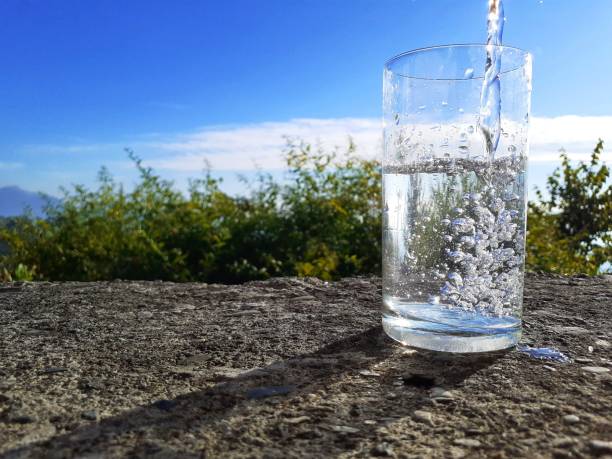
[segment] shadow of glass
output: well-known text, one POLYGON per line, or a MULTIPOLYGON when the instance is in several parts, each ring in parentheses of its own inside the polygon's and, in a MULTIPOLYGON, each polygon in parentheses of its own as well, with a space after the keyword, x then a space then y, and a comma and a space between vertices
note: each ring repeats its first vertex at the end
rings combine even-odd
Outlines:
MULTIPOLYGON (((94 451, 111 451, 126 439, 124 449, 117 455, 179 457, 207 457, 204 450, 199 452, 175 449, 168 445, 168 436, 210 429, 232 418, 240 408, 252 413, 257 405, 269 404, 271 414, 278 399, 293 401, 298 406, 309 394, 324 391, 345 376, 364 375, 371 394, 380 397, 398 390, 398 381, 403 381, 402 389, 405 397, 412 397, 410 404, 396 404, 390 407, 382 423, 409 415, 428 399, 423 395, 434 386, 455 387, 476 372, 491 365, 506 353, 479 355, 458 355, 423 351, 413 352, 393 343, 378 326, 327 345, 314 352, 301 355, 260 368, 245 372, 231 378, 223 378, 214 385, 170 400, 162 400, 102 420, 94 425, 84 426, 44 441, 17 448, 5 453, 4 458, 68 456, 94 451), (150 439, 162 439, 164 446, 150 439)), ((325 433, 331 436, 337 447, 349 449, 356 444, 348 440, 341 430, 325 433)), ((361 427, 361 438, 375 435, 380 424, 361 427)), ((344 403, 349 405, 359 401, 348 398, 344 403)), ((281 431, 279 435, 287 442, 287 435, 281 431)), ((349 409, 345 406, 338 406, 338 412, 349 409)))

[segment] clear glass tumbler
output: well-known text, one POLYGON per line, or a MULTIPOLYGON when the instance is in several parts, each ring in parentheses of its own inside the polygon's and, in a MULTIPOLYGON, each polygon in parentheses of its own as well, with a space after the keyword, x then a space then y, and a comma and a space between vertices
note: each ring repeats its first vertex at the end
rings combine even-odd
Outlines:
POLYGON ((487 137, 480 125, 483 78, 487 56, 486 45, 449 45, 411 51, 392 58, 385 64, 383 96, 384 127, 383 191, 383 328, 389 336, 405 345, 446 352, 483 352, 507 348, 516 344, 520 338, 524 273, 526 218, 526 174, 531 88, 531 55, 517 48, 498 46, 495 50, 501 61, 500 81, 501 117, 498 145, 494 152, 487 151, 487 137))

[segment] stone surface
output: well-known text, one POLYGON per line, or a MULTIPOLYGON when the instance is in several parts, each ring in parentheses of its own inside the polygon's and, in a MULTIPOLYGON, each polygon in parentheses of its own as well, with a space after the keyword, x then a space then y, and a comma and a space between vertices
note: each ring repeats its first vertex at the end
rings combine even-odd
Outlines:
POLYGON ((612 454, 612 377, 609 371, 587 371, 584 366, 612 369, 612 318, 612 279, 529 275, 525 288, 524 344, 533 347, 553 347, 573 359, 570 364, 540 360, 514 350, 487 355, 452 355, 404 349, 387 338, 380 329, 380 281, 376 279, 347 279, 333 284, 311 279, 276 279, 237 286, 152 282, 48 283, 13 283, 0 286, 0 458, 197 458, 240 457, 293 458, 304 457, 365 458, 373 456, 405 458, 428 457, 587 457, 612 454), (578 423, 566 423, 567 415, 579 417, 578 423))

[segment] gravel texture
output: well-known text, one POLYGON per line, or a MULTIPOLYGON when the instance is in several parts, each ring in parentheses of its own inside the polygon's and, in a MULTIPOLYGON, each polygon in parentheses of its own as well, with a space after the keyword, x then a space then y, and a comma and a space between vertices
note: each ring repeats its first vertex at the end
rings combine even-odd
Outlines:
POLYGON ((426 457, 612 457, 612 277, 580 278, 529 275, 525 289, 524 346, 553 346, 573 359, 569 364, 539 360, 517 351, 483 355, 451 355, 406 349, 386 338, 380 327, 380 281, 376 279, 346 279, 332 284, 313 279, 275 279, 236 286, 148 282, 50 283, 0 284, 0 458, 160 458, 426 457))

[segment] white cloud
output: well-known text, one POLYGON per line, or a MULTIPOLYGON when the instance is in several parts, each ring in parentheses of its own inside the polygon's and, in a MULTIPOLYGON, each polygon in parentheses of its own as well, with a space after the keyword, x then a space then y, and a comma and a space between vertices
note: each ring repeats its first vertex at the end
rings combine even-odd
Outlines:
POLYGON ((286 137, 297 138, 329 148, 347 146, 349 136, 353 138, 360 151, 369 156, 380 150, 382 142, 381 121, 376 119, 351 118, 338 119, 295 119, 285 122, 267 122, 237 126, 207 128, 193 133, 180 135, 174 138, 161 140, 144 144, 145 149, 152 149, 165 153, 147 161, 148 165, 161 170, 188 171, 200 171, 207 160, 213 169, 243 171, 257 168, 268 169, 280 169, 284 167, 282 152, 286 144, 286 137))
MULTIPOLYGON (((295 119, 284 122, 267 122, 237 126, 223 126, 207 128, 194 132, 145 143, 135 147, 140 151, 152 151, 154 155, 147 155, 147 164, 157 169, 182 172, 201 171, 207 160, 213 170, 226 170, 245 171, 257 169, 283 169, 282 153, 285 143, 284 136, 299 138, 312 143, 320 142, 323 147, 346 146, 348 137, 352 137, 362 155, 372 157, 380 154, 382 142, 382 122, 375 118, 340 118, 336 119, 295 119)), ((587 160, 599 137, 612 143, 612 116, 600 116, 594 117, 569 115, 549 118, 533 117, 530 132, 530 161, 541 163, 559 162, 559 149, 564 148, 572 159, 587 160)))
POLYGON ((24 163, 14 162, 1 162, 0 160, 0 170, 15 170, 24 167, 24 163))
POLYGON ((571 159, 578 160, 588 160, 597 140, 601 138, 607 142, 605 150, 607 154, 605 159, 610 159, 610 153, 612 145, 612 116, 582 116, 569 115, 547 118, 533 117, 530 129, 530 161, 535 162, 559 162, 559 149, 564 148, 571 159))
MULTIPOLYGON (((366 157, 380 157, 382 144, 382 121, 377 118, 337 118, 323 119, 299 118, 280 122, 265 122, 241 125, 211 126, 185 133, 142 136, 131 141, 96 144, 81 142, 70 145, 30 145, 25 148, 31 153, 82 154, 82 158, 96 158, 110 166, 131 169, 133 164, 125 160, 124 147, 131 147, 150 166, 161 172, 188 173, 199 173, 208 163, 214 171, 227 171, 246 172, 258 169, 279 170, 285 167, 282 153, 286 145, 285 137, 298 138, 314 144, 319 143, 325 148, 346 147, 349 135, 353 138, 360 154, 366 157)), ((554 164, 559 162, 559 149, 564 148, 572 160, 587 160, 597 140, 602 137, 606 142, 605 155, 609 160, 612 149, 612 116, 581 116, 570 115, 554 117, 532 117, 530 133, 530 163, 554 164)), ((22 167, 19 163, 0 163, 0 169, 8 170, 22 167)))

